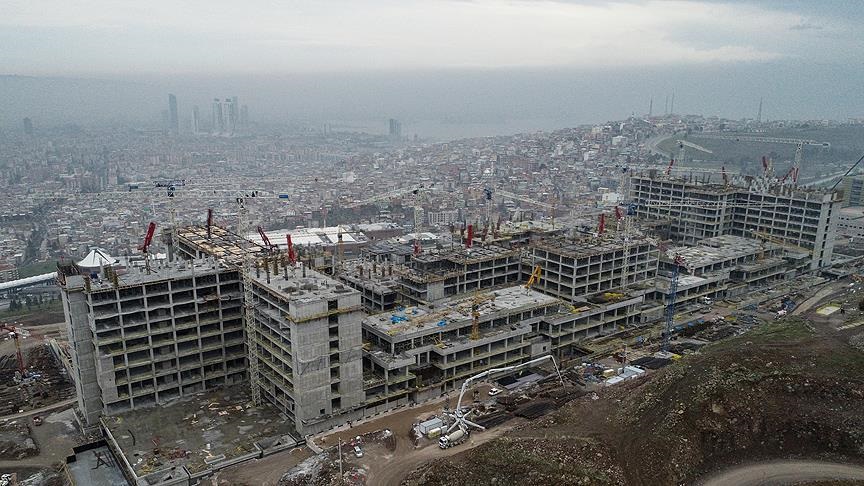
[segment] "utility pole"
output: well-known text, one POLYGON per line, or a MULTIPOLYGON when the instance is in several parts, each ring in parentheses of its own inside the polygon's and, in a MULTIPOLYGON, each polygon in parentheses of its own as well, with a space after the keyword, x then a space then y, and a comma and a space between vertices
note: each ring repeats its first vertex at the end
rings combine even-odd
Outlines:
POLYGON ((341 438, 342 437, 338 438, 338 452, 339 474, 339 483, 342 484, 343 482, 343 474, 342 453, 342 449, 341 445, 342 443, 341 438))

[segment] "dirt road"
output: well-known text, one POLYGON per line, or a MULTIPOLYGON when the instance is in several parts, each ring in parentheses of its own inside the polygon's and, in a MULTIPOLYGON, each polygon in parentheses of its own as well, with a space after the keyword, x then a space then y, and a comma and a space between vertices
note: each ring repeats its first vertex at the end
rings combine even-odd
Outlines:
POLYGON ((813 461, 775 461, 773 462, 736 467, 722 472, 698 483, 702 486, 759 486, 791 484, 795 484, 807 481, 846 480, 859 480, 864 481, 864 467, 842 464, 813 461))
POLYGON ((481 432, 473 432, 465 444, 442 450, 434 443, 416 450, 406 437, 397 437, 397 448, 390 458, 384 457, 385 461, 369 462, 368 467, 367 485, 398 486, 406 476, 419 466, 427 462, 438 458, 450 456, 480 445, 500 436, 520 423, 523 419, 514 419, 503 425, 481 432))
POLYGON ((13 420, 34 415, 42 414, 53 411, 66 408, 75 404, 77 400, 75 398, 71 398, 43 407, 23 412, 0 417, 0 421, 4 421, 13 420))

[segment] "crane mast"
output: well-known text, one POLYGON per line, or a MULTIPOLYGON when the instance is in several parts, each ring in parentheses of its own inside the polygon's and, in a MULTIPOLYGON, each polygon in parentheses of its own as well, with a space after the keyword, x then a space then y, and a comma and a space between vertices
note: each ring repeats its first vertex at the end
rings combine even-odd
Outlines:
MULTIPOLYGON (((250 268, 253 262, 253 256, 246 250, 241 265, 241 269, 244 292, 244 328, 249 366, 249 375, 252 401, 255 406, 260 405, 261 401, 259 383, 259 366, 257 354, 257 339, 254 318, 254 296, 252 288, 252 278, 250 268)), ((248 222, 248 210, 245 196, 241 195, 236 199, 239 207, 237 228, 239 236, 245 235, 248 222)))
POLYGON ((663 335, 662 350, 664 352, 668 351, 669 343, 674 322, 675 303, 680 272, 680 268, 684 265, 684 260, 680 255, 676 255, 673 261, 674 265, 670 286, 670 292, 666 309, 666 315, 665 330, 663 335))

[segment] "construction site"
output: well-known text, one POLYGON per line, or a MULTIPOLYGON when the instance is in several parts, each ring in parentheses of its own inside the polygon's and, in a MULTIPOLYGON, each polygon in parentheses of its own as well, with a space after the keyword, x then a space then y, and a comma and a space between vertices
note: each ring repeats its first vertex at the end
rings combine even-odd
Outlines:
MULTIPOLYGON (((266 476, 269 484, 486 484, 501 469, 515 479, 535 470, 535 482, 570 484, 661 484, 691 480, 721 463, 694 459, 690 467, 667 466, 646 476, 621 460, 638 447, 606 436, 653 414, 697 414, 671 400, 646 411, 647 396, 675 396, 684 372, 749 336, 802 335, 808 328, 790 314, 811 315, 810 296, 819 289, 835 289, 819 299, 834 298, 854 272, 839 276, 831 263, 846 256, 834 253, 837 195, 796 187, 776 179, 737 186, 653 173, 624 172, 621 185, 629 190, 628 201, 608 209, 531 223, 464 225, 432 233, 417 216, 411 233, 369 225, 251 231, 242 201, 236 227, 215 225, 212 209, 203 224, 164 229, 167 258, 153 258, 157 223, 148 225, 138 259, 101 258, 98 267, 69 262, 58 267, 69 346, 46 343, 0 361, 14 386, 3 392, 6 414, 25 412, 14 404, 27 402, 33 408, 74 398, 74 410, 67 418, 81 433, 63 469, 76 485, 121 479, 136 485, 251 484, 266 476), (536 443, 555 424, 564 424, 568 438, 598 432, 604 441, 554 439, 549 451, 536 443), (582 473, 570 476, 563 471, 571 454, 582 473), (439 472, 449 467, 460 471, 458 479, 439 472), (611 411, 619 400, 628 413, 611 411)), ((6 430, 10 441, 26 445, 8 453, 29 457, 39 454, 26 440, 36 425, 16 423, 6 430)), ((847 324, 808 331, 806 339, 853 330, 847 324)), ((387 193, 362 203, 386 205, 387 193)), ((836 453, 854 458, 853 449, 843 446, 836 453)), ((658 430, 684 422, 664 419, 658 430)), ((698 378, 721 386, 714 375, 698 378)), ((25 335, 11 328, 19 346, 25 335)), ((838 304, 845 314, 854 303, 838 304)), ((670 433, 689 438, 687 429, 670 433)))

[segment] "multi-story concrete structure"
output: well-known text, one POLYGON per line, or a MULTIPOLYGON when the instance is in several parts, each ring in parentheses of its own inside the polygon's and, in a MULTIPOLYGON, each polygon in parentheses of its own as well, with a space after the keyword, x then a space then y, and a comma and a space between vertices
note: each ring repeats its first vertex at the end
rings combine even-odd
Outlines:
POLYGON ((838 226, 838 235, 845 236, 853 240, 861 240, 864 236, 864 207, 857 206, 842 208, 840 211, 838 226))
POLYGON ((644 287, 656 275, 658 260, 657 251, 646 238, 634 238, 627 245, 616 237, 600 238, 587 237, 578 239, 558 238, 532 243, 531 254, 535 265, 539 265, 543 271, 542 279, 534 285, 537 290, 556 296, 571 302, 584 302, 587 297, 598 293, 611 292, 627 288, 644 287))
POLYGON ((781 257, 782 247, 768 242, 761 242, 753 239, 730 235, 723 235, 700 241, 697 245, 688 247, 675 247, 667 249, 661 261, 656 283, 656 294, 652 297, 661 302, 666 302, 670 293, 675 256, 681 257, 683 264, 680 269, 676 297, 676 305, 685 305, 703 297, 720 299, 742 294, 752 289, 769 285, 775 281, 787 278, 789 274, 795 272, 794 264, 781 257))
POLYGON ((841 186, 843 189, 843 200, 844 206, 864 206, 864 176, 858 175, 853 176, 848 176, 842 181, 841 186))
POLYGON ((254 301, 253 319, 255 331, 253 354, 258 363, 258 381, 252 385, 260 387, 261 395, 286 414, 301 435, 315 433, 363 416, 363 384, 361 325, 363 315, 360 293, 328 277, 300 266, 282 269, 282 274, 261 272, 252 278, 254 301))
POLYGON ((763 234, 786 245, 807 249, 811 254, 810 269, 830 266, 836 234, 839 204, 838 193, 783 185, 763 186, 753 183, 750 188, 703 183, 680 178, 662 176, 637 175, 631 178, 631 197, 636 206, 637 215, 642 218, 669 221, 669 237, 685 244, 692 244, 703 239, 727 234, 751 237, 763 234))
POLYGON ((522 281, 521 262, 518 251, 493 245, 488 245, 465 249, 460 247, 453 249, 426 252, 412 258, 410 267, 394 269, 394 273, 398 274, 402 295, 406 302, 415 303, 428 303, 473 291, 522 281))
POLYGON ((379 264, 375 261, 370 262, 360 259, 345 263, 336 275, 338 279, 361 293, 363 307, 369 312, 376 313, 391 309, 401 300, 399 293, 399 283, 393 276, 393 264, 379 264))
POLYGON ((427 306, 409 307, 398 313, 383 313, 367 317, 363 322, 365 382, 364 386, 367 404, 369 408, 384 407, 437 396, 443 391, 454 389, 465 378, 487 369, 526 361, 534 354, 548 354, 549 349, 532 349, 532 339, 541 319, 548 314, 557 314, 561 309, 561 300, 521 287, 511 287, 467 297, 456 298, 436 304, 434 308, 427 306), (476 308, 478 335, 472 336, 474 320, 472 313, 476 308))
POLYGON ((82 422, 87 426, 97 425, 100 416, 154 405, 223 385, 236 383, 246 379, 246 361, 242 317, 242 293, 239 273, 211 259, 161 265, 149 274, 142 269, 134 269, 118 275, 109 268, 100 279, 76 274, 76 267, 70 266, 62 270, 62 296, 82 422))

